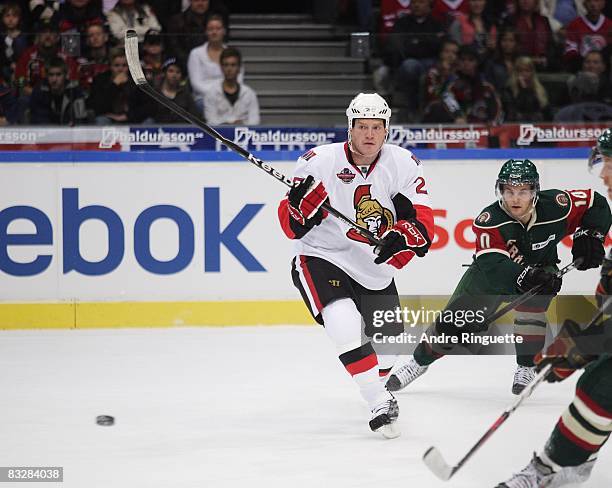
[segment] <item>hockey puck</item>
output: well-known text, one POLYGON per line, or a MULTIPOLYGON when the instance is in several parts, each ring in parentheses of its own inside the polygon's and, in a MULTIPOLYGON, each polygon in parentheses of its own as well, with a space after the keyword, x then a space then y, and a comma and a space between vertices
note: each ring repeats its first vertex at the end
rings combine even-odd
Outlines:
POLYGON ((110 426, 114 425, 114 417, 107 415, 100 415, 96 417, 96 423, 99 425, 106 426, 110 426))

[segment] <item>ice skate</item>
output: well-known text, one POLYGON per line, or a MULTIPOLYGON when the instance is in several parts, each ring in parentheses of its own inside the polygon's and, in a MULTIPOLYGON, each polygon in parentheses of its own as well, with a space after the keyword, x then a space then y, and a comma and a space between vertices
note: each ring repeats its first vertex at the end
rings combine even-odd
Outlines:
POLYGON ((521 471, 508 480, 498 485, 496 488, 556 488, 571 484, 581 483, 588 480, 595 463, 596 459, 590 460, 580 465, 564 467, 556 472, 539 458, 535 453, 532 461, 521 471))
POLYGON ((390 391, 399 391, 405 387, 427 371, 428 366, 420 366, 412 357, 408 363, 399 368, 392 374, 390 376, 386 384, 387 389, 390 391))
POLYGON ((399 413, 399 407, 397 401, 390 392, 388 393, 389 397, 372 409, 372 417, 368 424, 373 432, 380 432, 386 438, 390 439, 398 437, 401 434, 396 424, 399 413))
POLYGON ((530 382, 534 379, 536 375, 536 371, 535 367, 527 367, 519 365, 516 370, 514 376, 512 388, 512 394, 519 395, 530 382))

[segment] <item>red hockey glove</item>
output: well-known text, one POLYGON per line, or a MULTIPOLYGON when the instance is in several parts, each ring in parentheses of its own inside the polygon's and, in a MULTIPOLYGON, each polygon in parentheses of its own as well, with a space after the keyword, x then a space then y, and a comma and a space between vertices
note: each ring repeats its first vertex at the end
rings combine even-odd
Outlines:
POLYGON ((383 236, 381 245, 377 246, 374 251, 378 256, 375 260, 376 264, 386 263, 400 269, 408 263, 414 254, 422 258, 427 252, 431 244, 431 240, 424 225, 416 219, 399 220, 389 231, 387 231, 383 236))
POLYGON ((306 179, 298 182, 292 187, 288 194, 288 209, 291 217, 302 225, 306 225, 307 221, 315 216, 325 201, 329 197, 321 181, 316 181, 310 174, 306 179))
POLYGON ((581 350, 576 340, 582 333, 582 328, 575 322, 569 319, 565 321, 561 330, 555 339, 544 352, 539 352, 533 360, 538 372, 548 364, 552 363, 552 367, 546 378, 547 382, 556 382, 563 381, 577 370, 582 368, 596 357, 587 354, 581 350))

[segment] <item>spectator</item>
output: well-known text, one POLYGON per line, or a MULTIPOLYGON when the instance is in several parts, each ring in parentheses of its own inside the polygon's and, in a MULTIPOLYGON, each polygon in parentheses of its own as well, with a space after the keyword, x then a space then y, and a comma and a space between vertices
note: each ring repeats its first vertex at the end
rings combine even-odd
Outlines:
POLYGON ((501 103, 493 85, 484 80, 478 69, 478 55, 471 47, 464 47, 460 49, 457 75, 457 79, 451 83, 446 94, 444 94, 444 103, 439 105, 430 114, 431 120, 440 123, 449 123, 453 122, 459 124, 473 123, 482 124, 495 124, 501 121, 501 103))
POLYGON ((46 64, 52 59, 58 57, 62 58, 68 67, 68 76, 70 80, 76 80, 78 72, 77 65, 74 59, 63 52, 60 48, 60 39, 58 27, 53 21, 42 21, 38 27, 34 45, 26 49, 19 58, 15 70, 15 79, 20 89, 20 95, 28 96, 32 93, 32 89, 40 83, 46 76, 46 64))
POLYGON ((548 18, 550 25, 554 33, 562 32, 563 26, 568 24, 577 17, 585 14, 586 11, 583 5, 583 0, 540 0, 540 13, 548 18))
POLYGON ((567 25, 567 35, 565 44, 564 61, 571 71, 576 71, 581 64, 583 56, 590 51, 601 51, 605 49, 607 45, 612 43, 612 20, 604 16, 602 12, 605 2, 604 0, 585 0, 584 5, 587 12, 585 16, 581 16, 575 19, 567 25))
POLYGON ((449 35, 453 39, 461 46, 465 45, 473 47, 478 53, 481 59, 485 58, 488 51, 494 51, 496 45, 497 35, 497 28, 491 19, 485 15, 487 0, 468 0, 469 13, 465 14, 461 12, 457 13, 449 29, 449 35))
POLYGON ((612 106, 599 101, 600 79, 595 73, 582 71, 568 79, 568 90, 573 103, 564 107, 558 111, 554 118, 555 122, 600 122, 612 120, 612 106))
POLYGON ((168 27, 169 36, 168 41, 168 47, 171 54, 176 57, 179 62, 184 65, 187 61, 190 51, 206 42, 206 22, 209 16, 213 14, 221 15, 223 21, 223 25, 228 26, 227 22, 229 17, 227 9, 222 3, 208 0, 191 0, 189 8, 177 15, 171 18, 168 27))
POLYGON ((608 70, 602 51, 590 51, 584 56, 583 60, 582 71, 594 73, 600 80, 599 85, 600 87, 598 96, 599 100, 605 103, 612 104, 612 84, 610 78, 606 74, 608 70))
POLYGON ((501 93, 514 70, 514 65, 518 55, 517 51, 518 49, 517 36, 515 32, 512 28, 508 28, 502 31, 498 39, 496 50, 492 58, 485 62, 484 71, 484 75, 486 80, 493 84, 497 91, 501 93))
POLYGON ((547 18, 538 13, 538 0, 518 0, 517 9, 516 14, 508 19, 508 25, 514 29, 518 37, 518 53, 523 56, 530 56, 539 70, 549 68, 550 58, 554 50, 552 31, 547 18))
POLYGON ((536 75, 534 63, 529 57, 519 57, 516 61, 514 71, 509 80, 503 95, 504 108, 507 122, 537 122, 550 120, 551 114, 548 98, 546 91, 536 75))
POLYGON ((162 26, 162 31, 167 32, 168 21, 175 15, 181 12, 181 0, 147 0, 149 5, 162 26))
POLYGON ((381 0, 380 7, 380 21, 379 32, 380 36, 379 39, 382 45, 386 42, 388 35, 392 32, 397 19, 404 15, 410 14, 411 12, 410 6, 411 0, 381 0))
POLYGON ((146 33, 142 46, 142 56, 141 63, 147 79, 152 83, 156 85, 160 83, 163 76, 162 67, 164 56, 164 46, 162 37, 159 31, 151 30, 146 33))
POLYGON ((7 84, 0 76, 0 126, 4 126, 17 123, 17 100, 13 93, 9 84, 7 84))
POLYGON ((103 25, 106 19, 101 10, 92 0, 67 0, 61 6, 55 17, 59 26, 59 29, 65 40, 64 48, 67 49, 66 43, 71 41, 72 49, 68 51, 70 55, 76 57, 83 55, 87 47, 86 43, 87 39, 86 31, 88 26, 92 24, 98 24, 103 25), (74 36, 71 40, 70 33, 74 36))
POLYGON ((90 96, 88 100, 88 108, 94 112, 96 125, 104 125, 116 123, 125 123, 128 119, 128 104, 130 93, 132 86, 129 82, 129 77, 127 61, 124 52, 122 48, 115 48, 111 50, 110 59, 110 70, 96 76, 93 82, 90 96))
MULTIPOLYGON (((157 87, 165 96, 190 113, 201 116, 201 112, 198 111, 190 91, 189 86, 183 78, 183 67, 178 63, 177 59, 173 57, 166 60, 162 65, 163 77, 157 87)), ((130 122, 166 124, 176 124, 185 123, 182 118, 161 104, 157 103, 155 104, 147 103, 148 96, 140 91, 136 91, 133 98, 131 99, 129 117, 130 122)))
POLYGON ((204 95, 205 118, 210 125, 233 124, 258 125, 260 121, 259 107, 257 97, 254 91, 246 85, 239 82, 238 78, 241 68, 241 54, 237 49, 229 47, 223 50, 220 59, 224 79, 210 84, 207 88, 204 95))
POLYGON ((86 44, 87 48, 85 52, 87 59, 92 62, 99 64, 109 64, 109 35, 103 24, 99 23, 93 23, 87 26, 85 34, 86 38, 86 44))
POLYGON ((465 14, 469 14, 469 9, 468 0, 433 0, 432 13, 432 17, 439 23, 446 27, 450 25, 460 11, 465 14))
POLYGON ((53 58, 49 62, 47 78, 43 83, 34 88, 30 101, 30 123, 37 124, 73 125, 86 121, 85 99, 76 82, 69 82, 67 78, 68 69, 64 60, 60 58, 53 58))
POLYGON ((412 13, 401 17, 396 23, 391 37, 389 41, 385 64, 392 67, 396 74, 399 85, 399 90, 405 93, 407 97, 407 106, 409 117, 416 111, 419 103, 418 96, 419 87, 421 78, 428 69, 435 64, 444 33, 441 25, 431 17, 431 0, 412 0, 411 5, 412 13))
POLYGON ((131 29, 135 30, 138 36, 139 42, 142 42, 146 33, 151 29, 161 31, 161 26, 157 18, 148 5, 138 0, 118 0, 115 6, 107 15, 111 33, 113 37, 117 40, 119 44, 123 44, 126 30, 131 29))
POLYGON ((94 23, 86 27, 86 51, 87 57, 82 57, 77 59, 81 86, 88 96, 93 79, 99 74, 108 71, 110 62, 109 57, 108 34, 102 24, 94 23))
POLYGON ((459 49, 459 45, 453 40, 448 40, 443 43, 437 64, 428 71, 425 77, 424 84, 424 94, 423 98, 425 104, 423 122, 429 122, 429 113, 433 106, 435 112, 435 107, 443 101, 443 97, 451 83, 456 79, 457 57, 459 49))
MULTIPOLYGON (((209 17, 206 23, 206 30, 207 42, 191 51, 188 58, 188 69, 189 79, 192 87, 195 100, 199 107, 202 105, 202 101, 207 84, 224 79, 220 64, 220 57, 223 51, 227 46, 223 43, 225 36, 225 30, 222 17, 215 14, 209 17)), ((243 81, 244 73, 242 67, 238 79, 239 83, 243 81)))
POLYGON ((30 0, 29 4, 31 21, 35 26, 41 22, 49 21, 53 18, 59 10, 60 6, 60 2, 56 0, 30 0))
POLYGON ((19 3, 7 3, 2 10, 2 25, 0 28, 0 44, 2 51, 2 72, 0 76, 7 80, 12 80, 16 64, 19 57, 28 46, 28 40, 27 35, 22 32, 22 11, 19 3))

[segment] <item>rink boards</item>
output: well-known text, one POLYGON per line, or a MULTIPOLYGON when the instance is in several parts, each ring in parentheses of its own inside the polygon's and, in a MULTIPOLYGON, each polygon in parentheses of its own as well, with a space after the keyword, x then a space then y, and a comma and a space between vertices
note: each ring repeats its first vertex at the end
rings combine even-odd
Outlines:
MULTIPOLYGON (((291 242, 284 237, 276 218, 277 207, 286 190, 280 183, 244 161, 197 161, 192 154, 157 153, 153 161, 145 155, 122 156, 73 152, 67 159, 43 157, 0 163, 0 328, 75 328, 145 326, 277 324, 308 324, 313 323, 290 280, 291 242)), ((454 151, 420 151, 436 220, 436 234, 431 252, 398 274, 397 283, 401 295, 442 295, 450 293, 473 256, 471 221, 483 207, 494 201, 494 183, 500 162, 510 157, 521 157, 525 150, 496 152, 454 151)), ((603 189, 596 177, 587 173, 585 157, 556 159, 551 151, 531 157, 540 169, 542 188, 603 189)), ((564 283, 563 293, 592 293, 597 272, 573 273, 564 283)), ((283 153, 284 160, 269 161, 280 171, 291 176, 295 154, 283 153)), ((570 243, 566 240, 559 253, 563 263, 570 262, 570 243)))

